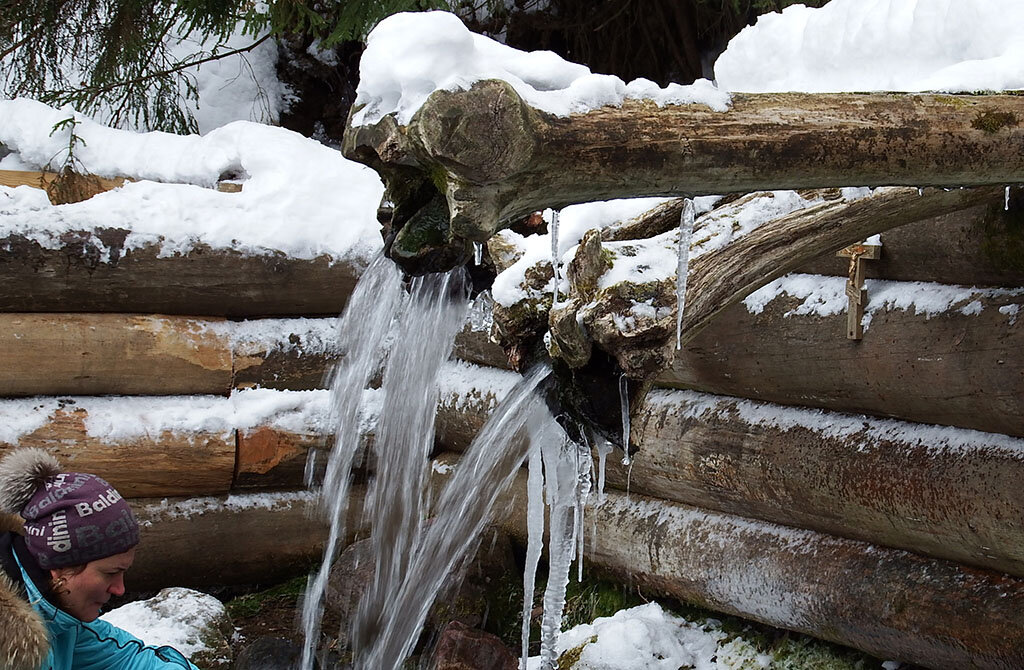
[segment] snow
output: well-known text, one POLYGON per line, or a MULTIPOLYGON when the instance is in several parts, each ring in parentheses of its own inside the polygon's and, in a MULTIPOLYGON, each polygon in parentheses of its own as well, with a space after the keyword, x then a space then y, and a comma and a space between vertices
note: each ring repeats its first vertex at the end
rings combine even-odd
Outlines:
MULTIPOLYGON (((868 301, 865 306, 864 328, 869 327, 873 314, 882 311, 909 311, 929 318, 954 310, 966 316, 980 315, 984 308, 982 300, 1020 301, 999 307, 999 312, 1008 316, 1012 325, 1020 303, 1024 303, 1024 288, 981 288, 925 282, 892 281, 867 279, 864 285, 868 293, 868 301)), ((747 296, 742 302, 750 313, 759 314, 773 301, 783 296, 790 296, 799 300, 799 304, 786 312, 783 316, 808 315, 824 317, 834 316, 845 312, 848 306, 845 278, 794 273, 777 279, 747 296)))
POLYGON ((83 170, 104 177, 125 176, 140 180, 75 204, 52 206, 40 189, 0 187, 0 235, 21 234, 47 248, 60 248, 61 233, 107 227, 129 229, 125 250, 152 244, 159 245, 161 255, 184 254, 201 243, 216 249, 232 249, 251 256, 281 252, 299 259, 328 258, 366 263, 382 245, 375 211, 385 188, 374 170, 343 158, 339 152, 288 130, 239 120, 203 135, 181 136, 158 132, 138 133, 105 127, 69 110, 58 110, 28 99, 0 100, 0 142, 15 153, 0 162, 0 169, 15 167, 37 170, 60 165, 68 140, 65 132, 50 133, 55 123, 74 115, 80 122, 74 131, 85 141, 74 152, 83 170), (242 193, 221 193, 212 188, 223 175, 244 175, 242 193))
POLYGON ((214 651, 204 639, 209 638, 211 629, 216 630, 218 621, 226 620, 227 613, 223 604, 213 596, 182 588, 162 589, 154 598, 129 603, 103 614, 101 619, 130 633, 150 646, 170 646, 188 657, 200 651, 214 651))
POLYGON ((373 124, 389 114, 395 114, 399 123, 406 126, 432 92, 439 90, 465 90, 480 80, 497 79, 508 82, 528 104, 540 110, 562 117, 608 105, 620 105, 627 99, 648 99, 660 105, 700 103, 718 111, 726 111, 730 97, 705 79, 688 86, 672 84, 662 89, 649 80, 637 79, 627 84, 617 77, 592 73, 586 66, 568 62, 550 51, 523 52, 469 31, 457 16, 446 12, 396 13, 381 21, 368 37, 367 46, 360 63, 360 77, 355 103, 357 110, 352 119, 353 125, 373 124))
POLYGON ((1024 88, 1024 4, 1017 0, 834 0, 818 10, 795 4, 778 13, 767 13, 732 39, 714 66, 716 84, 725 90, 751 92, 788 91, 822 92, 909 91, 971 92, 981 90, 1008 90, 1024 88))

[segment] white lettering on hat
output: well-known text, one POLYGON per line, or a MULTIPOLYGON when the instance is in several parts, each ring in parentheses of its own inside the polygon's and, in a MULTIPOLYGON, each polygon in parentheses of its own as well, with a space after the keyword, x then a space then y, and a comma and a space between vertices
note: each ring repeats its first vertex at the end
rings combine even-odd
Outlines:
POLYGON ((51 534, 46 540, 46 544, 55 551, 62 553, 68 551, 71 547, 70 537, 65 510, 59 510, 52 515, 51 520, 51 534))

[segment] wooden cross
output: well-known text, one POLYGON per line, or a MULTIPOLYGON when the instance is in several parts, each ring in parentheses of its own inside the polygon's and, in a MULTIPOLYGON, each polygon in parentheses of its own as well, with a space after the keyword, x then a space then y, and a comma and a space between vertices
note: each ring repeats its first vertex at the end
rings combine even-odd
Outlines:
POLYGON ((879 259, 882 246, 859 243, 847 247, 836 253, 837 257, 846 257, 850 259, 846 289, 848 300, 847 338, 853 340, 861 340, 863 336, 862 320, 868 292, 863 287, 864 282, 863 271, 863 261, 879 259))

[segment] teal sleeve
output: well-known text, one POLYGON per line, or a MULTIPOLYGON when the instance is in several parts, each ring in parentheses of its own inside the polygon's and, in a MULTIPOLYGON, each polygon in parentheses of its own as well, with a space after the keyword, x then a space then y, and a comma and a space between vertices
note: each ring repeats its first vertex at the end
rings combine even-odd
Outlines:
POLYGON ((149 646, 125 631, 105 621, 98 619, 90 623, 83 624, 78 632, 71 667, 76 670, 199 670, 177 650, 167 646, 159 647, 149 646))

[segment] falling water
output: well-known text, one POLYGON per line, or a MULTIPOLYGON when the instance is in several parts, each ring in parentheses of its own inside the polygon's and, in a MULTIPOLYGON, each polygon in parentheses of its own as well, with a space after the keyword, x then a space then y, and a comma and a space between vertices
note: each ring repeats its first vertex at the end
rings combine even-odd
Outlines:
POLYGON ((329 533, 322 564, 317 574, 309 580, 303 604, 302 621, 305 638, 301 666, 303 670, 311 670, 320 628, 324 596, 330 570, 337 552, 340 538, 344 535, 343 520, 347 505, 349 474, 360 439, 358 427, 361 393, 378 368, 393 318, 404 301, 400 272, 394 264, 380 255, 373 261, 355 288, 339 323, 339 341, 349 347, 346 355, 335 371, 332 379, 331 416, 334 425, 333 442, 321 491, 321 500, 328 505, 329 533))
POLYGON ((677 307, 676 340, 676 350, 682 349, 682 323, 685 306, 685 300, 688 274, 690 245, 692 236, 695 216, 695 211, 692 199, 686 198, 684 202, 680 218, 678 248, 676 291, 677 307))

